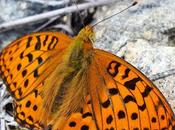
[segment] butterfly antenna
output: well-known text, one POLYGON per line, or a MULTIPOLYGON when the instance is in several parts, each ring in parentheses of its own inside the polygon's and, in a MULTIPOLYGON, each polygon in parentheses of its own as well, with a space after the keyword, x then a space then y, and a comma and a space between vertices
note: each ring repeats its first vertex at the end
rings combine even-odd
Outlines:
POLYGON ((76 7, 78 11, 77 11, 80 17, 81 22, 83 26, 84 27, 85 27, 84 20, 83 22, 83 17, 79 10, 79 8, 78 8, 76 0, 72 0, 72 1, 76 7))
POLYGON ((92 24, 92 28, 98 24, 111 18, 125 11, 134 6, 139 2, 136 1, 134 2, 129 6, 122 10, 110 16, 105 18, 102 20, 98 22, 93 25, 92 24))

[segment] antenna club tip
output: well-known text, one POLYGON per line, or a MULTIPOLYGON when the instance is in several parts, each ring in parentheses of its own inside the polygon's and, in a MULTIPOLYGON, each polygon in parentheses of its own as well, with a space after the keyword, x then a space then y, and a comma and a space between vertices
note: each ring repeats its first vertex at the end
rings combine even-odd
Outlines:
POLYGON ((133 2, 132 6, 134 6, 139 2, 136 1, 134 2, 133 2))

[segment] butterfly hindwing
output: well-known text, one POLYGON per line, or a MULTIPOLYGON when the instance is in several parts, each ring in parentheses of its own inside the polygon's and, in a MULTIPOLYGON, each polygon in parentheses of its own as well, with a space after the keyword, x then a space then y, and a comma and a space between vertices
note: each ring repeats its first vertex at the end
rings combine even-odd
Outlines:
POLYGON ((42 105, 43 105, 42 99, 41 95, 40 95, 44 88, 44 82, 52 72, 56 66, 60 61, 62 55, 61 54, 66 47, 68 46, 72 39, 64 34, 60 33, 52 32, 45 32, 43 33, 36 33, 25 36, 15 41, 9 45, 1 52, 0 57, 0 74, 3 80, 7 86, 7 88, 11 94, 14 98, 14 113, 16 121, 23 126, 31 129, 35 127, 40 128, 43 123, 40 118, 40 114, 46 111, 42 105))
POLYGON ((32 129, 36 128, 38 129, 42 129, 44 126, 42 121, 40 121, 40 114, 44 112, 44 110, 42 106, 42 99, 38 92, 41 91, 41 90, 43 86, 41 83, 37 88, 24 99, 16 102, 15 100, 14 103, 14 117, 15 119, 21 126, 26 127, 32 129))
POLYGON ((86 101, 87 101, 85 105, 83 107, 79 112, 72 113, 67 120, 66 118, 63 123, 61 123, 62 126, 59 125, 61 124, 57 122, 55 124, 54 122, 54 126, 53 129, 56 130, 69 130, 67 129, 72 130, 95 130, 97 129, 96 126, 94 119, 94 117, 92 113, 91 105, 89 101, 89 96, 87 96, 86 101))

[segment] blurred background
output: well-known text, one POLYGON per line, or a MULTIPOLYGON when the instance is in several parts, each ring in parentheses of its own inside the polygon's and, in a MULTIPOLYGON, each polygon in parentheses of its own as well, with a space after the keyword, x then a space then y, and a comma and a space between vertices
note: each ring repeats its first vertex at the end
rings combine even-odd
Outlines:
MULTIPOLYGON (((159 88, 168 101, 175 113, 175 38, 175 0, 138 0, 139 4, 120 14, 109 19, 95 26, 96 39, 94 43, 95 47, 105 50, 119 56, 133 65, 137 68, 153 81, 155 85, 159 88)), ((50 31, 61 31, 71 36, 71 37, 76 36, 79 31, 83 26, 81 21, 83 21, 85 25, 90 24, 95 24, 96 22, 114 14, 132 4, 132 0, 79 0, 0 0, 0 47, 1 49, 17 38, 33 32, 50 31)), ((0 130, 9 130, 20 129, 12 117, 12 100, 5 88, 6 87, 0 87, 0 130)))

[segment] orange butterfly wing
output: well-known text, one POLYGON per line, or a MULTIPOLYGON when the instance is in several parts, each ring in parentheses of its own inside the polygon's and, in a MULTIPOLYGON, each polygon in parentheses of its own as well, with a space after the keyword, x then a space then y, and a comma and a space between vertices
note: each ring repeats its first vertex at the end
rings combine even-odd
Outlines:
POLYGON ((90 96, 87 96, 86 100, 86 104, 83 107, 80 112, 76 112, 71 114, 68 118, 69 119, 64 119, 64 120, 61 125, 59 121, 54 123, 52 129, 53 130, 69 130, 67 129, 72 130, 95 130, 97 129, 96 124, 96 122, 94 120, 94 115, 92 114, 91 103, 89 101, 90 96))
MULTIPOLYGON (((105 88, 104 93, 101 97, 101 99, 105 97, 106 94, 106 99, 102 103, 101 110, 102 114, 101 115, 102 119, 104 118, 103 124, 103 128, 108 128, 109 130, 111 124, 113 123, 116 125, 112 125, 115 129, 171 129, 169 130, 175 129, 175 116, 166 100, 159 90, 153 85, 151 81, 146 78, 142 73, 132 66, 123 60, 111 54, 101 50, 95 49, 95 59, 97 68, 103 77, 106 84, 105 88), (106 110, 111 113, 105 115, 106 110), (104 110, 104 115, 103 113, 104 110)), ((99 91, 99 95, 103 94, 99 91)), ((99 111, 94 109, 94 111, 99 111)), ((102 87, 100 91, 102 91, 102 87)), ((99 123, 100 125, 100 120, 99 123)))
POLYGON ((8 46, 1 52, 0 57, 0 74, 3 80, 7 86, 7 88, 16 101, 14 101, 15 111, 15 120, 20 124, 31 129, 35 127, 40 128, 44 123, 42 119, 40 119, 40 114, 46 111, 42 105, 42 98, 40 94, 43 90, 44 82, 60 61, 62 54, 63 50, 68 46, 72 39, 64 34, 56 32, 44 32, 42 33, 37 33, 25 36, 15 41, 8 46))
POLYGON ((54 125, 53 129, 60 130, 68 130, 66 129, 75 130, 113 130, 130 129, 137 130, 141 129, 145 130, 154 129, 160 130, 162 129, 175 130, 175 117, 169 105, 162 94, 160 92, 142 73, 132 66, 123 60, 116 56, 102 50, 94 49, 94 57, 92 62, 89 67, 89 75, 88 79, 89 85, 89 93, 86 98, 86 102, 81 112, 72 113, 67 121, 63 123, 63 127, 57 126, 57 124, 54 125))

